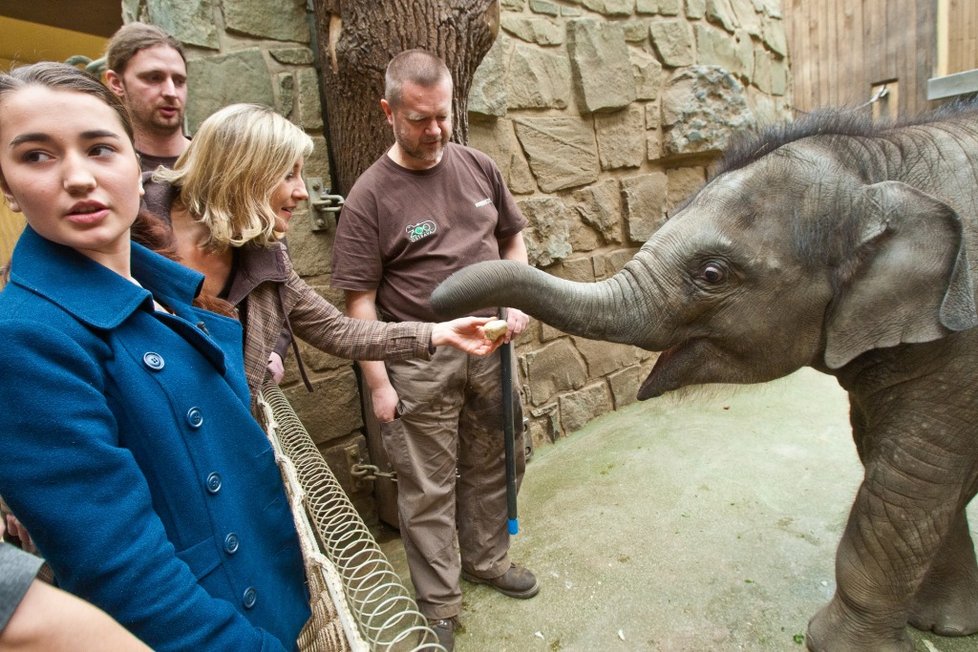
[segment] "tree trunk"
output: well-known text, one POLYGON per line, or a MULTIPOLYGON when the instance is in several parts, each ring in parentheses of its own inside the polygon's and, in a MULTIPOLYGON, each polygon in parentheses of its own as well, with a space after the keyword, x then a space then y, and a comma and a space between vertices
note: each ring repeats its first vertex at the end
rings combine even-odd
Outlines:
POLYGON ((384 93, 384 75, 387 64, 393 56, 407 49, 423 48, 441 57, 451 71, 454 82, 453 112, 454 124, 453 141, 467 142, 467 100, 474 72, 492 45, 498 32, 499 14, 498 0, 314 0, 318 44, 322 69, 326 119, 331 153, 333 192, 346 194, 360 174, 393 144, 393 135, 378 104, 384 93))

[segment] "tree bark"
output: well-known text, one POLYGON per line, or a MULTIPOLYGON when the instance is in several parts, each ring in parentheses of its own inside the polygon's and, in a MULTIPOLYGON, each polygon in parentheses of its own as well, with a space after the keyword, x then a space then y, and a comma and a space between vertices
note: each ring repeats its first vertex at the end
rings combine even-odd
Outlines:
POLYGON ((314 7, 330 150, 333 191, 346 194, 360 174, 393 144, 393 134, 378 104, 384 93, 384 75, 387 64, 393 56, 407 49, 423 48, 441 57, 451 71, 454 82, 453 110, 455 142, 466 143, 468 130, 467 100, 474 72, 496 38, 499 20, 499 0, 315 0, 314 7))

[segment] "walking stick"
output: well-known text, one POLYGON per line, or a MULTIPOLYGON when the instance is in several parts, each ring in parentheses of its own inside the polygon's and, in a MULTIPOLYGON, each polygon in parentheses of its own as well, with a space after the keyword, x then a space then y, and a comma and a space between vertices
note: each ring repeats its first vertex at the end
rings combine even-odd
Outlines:
MULTIPOLYGON (((507 528, 510 535, 517 535, 519 530, 517 511, 516 463, 515 454, 513 398, 512 347, 510 342, 505 342, 499 348, 501 367, 501 383, 503 407, 503 428, 505 452, 506 491, 507 497, 507 528)), ((507 322, 501 319, 488 322, 483 329, 489 339, 494 340, 503 335, 507 332, 507 322)), ((500 314, 506 314, 501 309, 500 314)))
POLYGON ((517 535, 519 530, 517 511, 516 463, 515 456, 512 367, 511 343, 507 342, 500 346, 503 408, 503 429, 505 441, 505 459, 508 529, 510 535, 517 535))

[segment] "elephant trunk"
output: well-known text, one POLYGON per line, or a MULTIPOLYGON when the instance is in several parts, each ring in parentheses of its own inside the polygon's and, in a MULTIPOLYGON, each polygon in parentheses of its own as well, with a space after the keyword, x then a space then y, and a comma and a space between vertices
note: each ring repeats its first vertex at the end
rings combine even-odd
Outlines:
POLYGON ((631 273, 628 265, 611 278, 597 283, 580 283, 558 278, 525 264, 505 260, 476 263, 456 272, 435 289, 431 297, 433 309, 447 318, 470 313, 481 308, 501 306, 516 308, 567 333, 584 337, 649 347, 648 335, 651 324, 647 313, 635 309, 634 302, 641 299, 635 292, 631 273))

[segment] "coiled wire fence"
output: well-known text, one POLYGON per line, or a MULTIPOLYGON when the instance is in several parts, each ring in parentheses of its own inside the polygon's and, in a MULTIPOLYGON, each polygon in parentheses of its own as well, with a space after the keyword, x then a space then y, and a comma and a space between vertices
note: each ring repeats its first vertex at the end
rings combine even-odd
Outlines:
POLYGON ((265 425, 285 481, 303 552, 310 593, 313 597, 313 617, 299 639, 300 649, 318 652, 345 650, 411 651, 444 652, 434 632, 349 499, 281 390, 267 381, 257 399, 264 413, 265 425))

